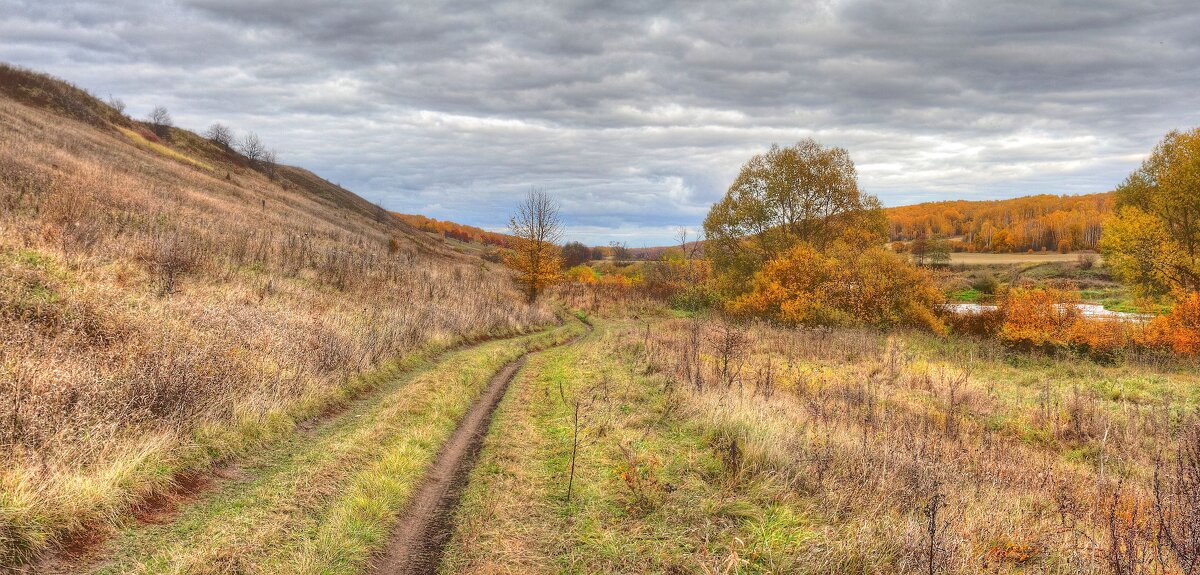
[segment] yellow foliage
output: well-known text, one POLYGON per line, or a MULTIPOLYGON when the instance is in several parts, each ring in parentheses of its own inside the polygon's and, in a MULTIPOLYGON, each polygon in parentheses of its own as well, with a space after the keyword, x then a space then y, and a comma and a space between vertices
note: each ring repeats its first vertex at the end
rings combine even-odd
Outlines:
POLYGON ((595 272, 590 266, 581 264, 573 267, 569 269, 565 272, 565 276, 568 280, 584 284, 594 284, 599 280, 599 276, 595 272))
POLYGON ((824 254, 805 242, 767 263, 754 278, 750 292, 730 302, 729 310, 737 314, 771 318, 791 325, 852 325, 856 324, 921 326, 941 333, 945 326, 933 315, 933 307, 942 299, 926 270, 915 267, 883 248, 872 248, 860 251, 840 246, 824 254))
POLYGON ((536 294, 540 293, 558 279, 560 269, 559 248, 552 243, 533 240, 522 237, 514 237, 509 241, 512 248, 507 255, 504 263, 517 270, 520 282, 524 285, 530 296, 531 301, 536 294))

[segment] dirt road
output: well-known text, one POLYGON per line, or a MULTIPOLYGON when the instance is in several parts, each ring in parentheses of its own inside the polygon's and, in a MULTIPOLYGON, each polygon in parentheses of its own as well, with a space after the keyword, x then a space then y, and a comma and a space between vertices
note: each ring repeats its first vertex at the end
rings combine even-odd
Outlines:
MULTIPOLYGON (((527 358, 528 353, 506 366, 495 375, 443 447, 395 528, 391 542, 372 570, 374 575, 425 575, 437 572, 445 545, 451 533, 454 511, 465 488, 471 470, 475 464, 494 412, 512 380, 527 358)), ((566 344, 571 345, 583 336, 579 336, 566 344)))

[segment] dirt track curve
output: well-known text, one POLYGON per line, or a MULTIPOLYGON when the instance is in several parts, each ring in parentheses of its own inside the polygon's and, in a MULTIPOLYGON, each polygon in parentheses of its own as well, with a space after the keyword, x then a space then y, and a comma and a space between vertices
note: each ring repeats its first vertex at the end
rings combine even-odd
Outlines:
MULTIPOLYGON (((453 515, 466 486, 469 475, 475 464, 494 411, 515 375, 528 358, 528 353, 503 367, 492 379, 439 452, 394 529, 390 543, 371 571, 375 575, 424 575, 437 573, 445 546, 449 539, 453 525, 453 515)), ((572 345, 584 336, 580 335, 564 345, 572 345)))

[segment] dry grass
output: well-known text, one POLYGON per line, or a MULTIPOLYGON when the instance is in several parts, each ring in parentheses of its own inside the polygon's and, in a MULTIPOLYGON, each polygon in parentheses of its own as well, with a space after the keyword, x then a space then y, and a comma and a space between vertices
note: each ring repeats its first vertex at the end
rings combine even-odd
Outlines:
POLYGON ((115 519, 131 502, 169 484, 173 475, 241 451, 346 397, 348 384, 391 359, 472 338, 522 332, 554 320, 547 308, 523 306, 505 276, 432 244, 398 222, 363 217, 361 201, 313 177, 272 181, 211 149, 193 135, 179 135, 188 152, 143 150, 113 129, 83 124, 0 97, 0 378, 0 458, 0 565, 16 565, 60 543, 64 534, 115 519))
POLYGON ((398 377, 389 377, 376 392, 351 403, 344 412, 238 461, 236 472, 181 510, 176 520, 156 525, 132 524, 117 535, 89 571, 75 564, 66 572, 123 573, 361 573, 373 552, 386 542, 389 531, 444 442, 497 370, 523 353, 563 342, 584 331, 582 324, 572 323, 536 334, 488 342, 444 354, 435 361, 418 361, 398 377))
POLYGON ((1008 354, 990 345, 904 333, 889 335, 868 331, 792 331, 761 326, 727 327, 716 321, 652 317, 641 311, 637 320, 597 320, 597 339, 577 350, 560 350, 535 366, 543 374, 522 379, 502 408, 464 506, 446 572, 929 573, 993 573, 1177 573, 1195 546, 1189 521, 1196 516, 1193 434, 1180 425, 1197 403, 1195 374, 1008 354), (590 442, 581 455, 574 503, 563 500, 571 414, 556 388, 564 384, 567 398, 603 378, 608 382, 613 410, 588 423, 590 442), (1175 531, 1182 553, 1174 552, 1157 533, 1163 523, 1175 531), (1155 505, 1155 469, 1160 471, 1164 506, 1155 505), (930 509, 938 510, 930 538, 930 509))

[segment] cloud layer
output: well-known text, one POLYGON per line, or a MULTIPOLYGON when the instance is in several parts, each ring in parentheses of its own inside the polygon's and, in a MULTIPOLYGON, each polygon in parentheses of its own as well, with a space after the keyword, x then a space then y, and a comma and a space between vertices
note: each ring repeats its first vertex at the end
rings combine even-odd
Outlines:
POLYGON ((0 59, 57 74, 100 95, 120 96, 137 115, 163 103, 182 125, 199 130, 215 120, 258 133, 278 150, 281 160, 311 169, 389 208, 500 228, 517 197, 533 185, 560 198, 574 237, 596 244, 615 239, 646 246, 669 241, 677 225, 696 225, 751 154, 805 137, 849 149, 859 168, 861 186, 890 205, 949 198, 995 198, 1037 193, 1082 193, 1112 189, 1167 130, 1200 125, 1200 15, 1191 0, 1141 3, 1076 0, 1016 3, 994 1, 644 2, 460 2, 426 3, 227 0, 74 2, 0 0, 0 59))

